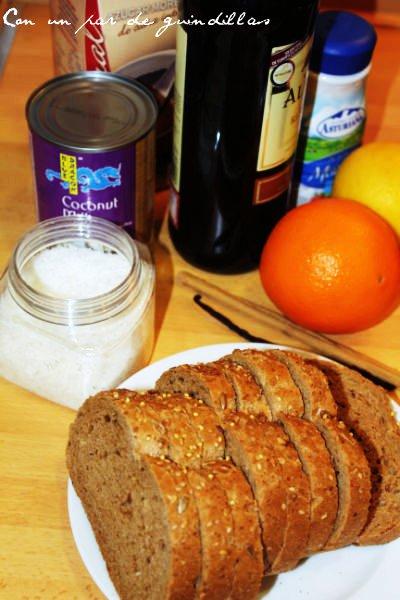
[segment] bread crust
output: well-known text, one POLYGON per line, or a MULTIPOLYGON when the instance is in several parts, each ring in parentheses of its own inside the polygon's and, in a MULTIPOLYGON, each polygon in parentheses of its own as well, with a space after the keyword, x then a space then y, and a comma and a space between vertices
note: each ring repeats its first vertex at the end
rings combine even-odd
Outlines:
POLYGON ((90 399, 84 404, 71 428, 67 452, 67 464, 73 484, 87 513, 108 568, 122 600, 191 600, 195 598, 195 585, 201 569, 201 554, 198 515, 192 491, 188 483, 186 471, 170 461, 138 454, 128 421, 117 404, 118 399, 109 394, 90 399), (164 565, 163 577, 154 577, 154 571, 164 565), (140 533, 142 541, 135 541, 140 533))
POLYGON ((392 408, 390 399, 384 390, 352 370, 335 364, 319 361, 318 366, 328 378, 330 388, 338 406, 340 417, 362 446, 371 469, 372 489, 372 496, 367 524, 357 541, 360 545, 379 544, 390 542, 400 536, 400 428, 392 408))
POLYGON ((288 368, 268 352, 255 350, 235 350, 227 359, 240 364, 249 370, 257 382, 261 387, 267 400, 274 419, 278 418, 280 412, 283 411, 287 414, 293 414, 297 416, 303 416, 304 412, 304 405, 302 397, 289 372, 288 368))
POLYGON ((336 476, 331 456, 320 433, 315 425, 303 419, 290 415, 281 415, 280 420, 286 432, 297 451, 304 469, 308 476, 310 484, 311 494, 310 533, 307 550, 308 555, 318 552, 324 547, 333 531, 338 509, 338 494, 336 476))
POLYGON ((224 490, 209 466, 196 470, 189 470, 188 476, 196 502, 200 526, 200 532, 202 552, 202 568, 197 584, 196 598, 200 600, 220 600, 229 597, 232 587, 234 568, 231 536, 233 529, 233 521, 228 499, 224 490))
POLYGON ((286 489, 282 484, 283 478, 282 467, 274 450, 278 433, 276 424, 270 423, 261 415, 254 416, 243 413, 229 413, 223 422, 228 453, 237 467, 241 468, 250 484, 257 502, 264 549, 264 560, 267 571, 272 566, 283 545, 287 519, 286 500, 287 496, 286 489))
POLYGON ((325 547, 326 551, 343 547, 354 543, 365 526, 368 516, 371 493, 370 469, 362 448, 347 429, 344 423, 325 414, 317 425, 322 434, 333 459, 337 476, 339 495, 338 513, 333 532, 325 547))
POLYGON ((236 402, 237 410, 244 412, 255 414, 264 414, 270 420, 272 420, 272 414, 268 403, 261 388, 257 383, 250 371, 241 365, 228 359, 221 359, 211 364, 217 368, 221 369, 230 382, 234 389, 236 394, 236 402))
POLYGON ((156 389, 165 392, 177 392, 186 393, 198 399, 203 401, 210 406, 218 413, 222 413, 226 410, 236 410, 236 395, 233 388, 221 370, 209 365, 203 364, 195 365, 184 365, 172 368, 162 375, 156 383, 156 389))
POLYGON ((257 506, 251 488, 242 471, 228 461, 218 461, 210 464, 210 467, 226 493, 231 510, 233 522, 233 552, 232 559, 234 566, 233 584, 229 600, 251 600, 256 597, 260 589, 264 571, 263 552, 257 506))
POLYGON ((287 518, 282 548, 271 566, 271 573, 278 574, 293 569, 303 557, 307 555, 310 527, 311 505, 311 493, 309 479, 303 470, 298 453, 281 425, 275 423, 277 434, 275 449, 276 456, 282 467, 283 480, 282 484, 286 490, 286 504, 287 518))
MULTIPOLYGON (((294 382, 299 388, 303 397, 304 413, 295 415, 296 416, 303 416, 312 421, 326 413, 336 417, 338 411, 336 403, 330 391, 328 383, 325 377, 317 370, 310 369, 309 364, 301 357, 293 352, 285 351, 272 351, 268 352, 287 367, 294 382), (309 393, 304 395, 304 386, 307 385, 309 393)), ((291 413, 285 408, 283 411, 286 415, 291 413)))

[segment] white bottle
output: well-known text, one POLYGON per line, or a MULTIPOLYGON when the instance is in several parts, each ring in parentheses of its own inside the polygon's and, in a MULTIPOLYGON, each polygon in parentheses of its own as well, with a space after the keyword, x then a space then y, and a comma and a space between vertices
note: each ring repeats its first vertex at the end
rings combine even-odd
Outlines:
POLYGON ((347 156, 361 144, 365 127, 366 115, 365 86, 376 41, 376 33, 372 25, 357 15, 346 12, 329 11, 320 14, 317 22, 316 35, 312 53, 310 72, 300 139, 296 162, 293 192, 298 205, 304 204, 316 196, 331 194, 335 176, 340 165, 347 156))

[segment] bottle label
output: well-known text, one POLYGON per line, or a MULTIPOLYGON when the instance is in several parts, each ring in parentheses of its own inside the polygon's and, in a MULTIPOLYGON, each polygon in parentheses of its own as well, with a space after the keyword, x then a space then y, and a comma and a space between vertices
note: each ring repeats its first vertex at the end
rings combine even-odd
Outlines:
POLYGON ((257 169, 260 172, 275 168, 289 160, 296 150, 308 70, 308 64, 312 43, 312 36, 306 39, 289 45, 273 48, 272 52, 267 91, 257 169))
POLYGON ((298 204, 303 204, 317 195, 329 195, 332 191, 333 183, 339 166, 350 153, 361 144, 366 120, 364 85, 363 81, 341 85, 329 84, 319 80, 315 74, 311 74, 307 95, 299 149, 301 161, 296 167, 299 188, 298 195, 298 204))
POLYGON ((180 191, 182 148, 184 109, 185 82, 186 70, 187 48, 187 34, 182 26, 177 26, 177 51, 176 64, 175 97, 174 131, 173 140, 173 163, 172 182, 175 190, 180 191))

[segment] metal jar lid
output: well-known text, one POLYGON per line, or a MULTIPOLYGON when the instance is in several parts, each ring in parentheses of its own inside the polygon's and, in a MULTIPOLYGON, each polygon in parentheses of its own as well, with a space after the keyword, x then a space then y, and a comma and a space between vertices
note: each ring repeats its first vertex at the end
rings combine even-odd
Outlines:
POLYGON ((107 72, 88 71, 65 75, 50 80, 34 91, 27 103, 26 112, 29 125, 32 131, 48 141, 72 150, 92 152, 113 150, 139 140, 155 127, 158 113, 156 102, 150 92, 141 84, 130 79, 107 72))

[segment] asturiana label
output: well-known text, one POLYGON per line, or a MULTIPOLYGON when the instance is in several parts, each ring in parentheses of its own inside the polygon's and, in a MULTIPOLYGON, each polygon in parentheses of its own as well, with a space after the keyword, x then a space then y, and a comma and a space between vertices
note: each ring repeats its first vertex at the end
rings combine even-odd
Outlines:
POLYGON ((350 134, 357 130, 358 127, 363 125, 365 120, 366 114, 364 108, 360 107, 348 108, 335 113, 321 121, 317 128, 318 133, 324 138, 329 139, 336 139, 350 134))

